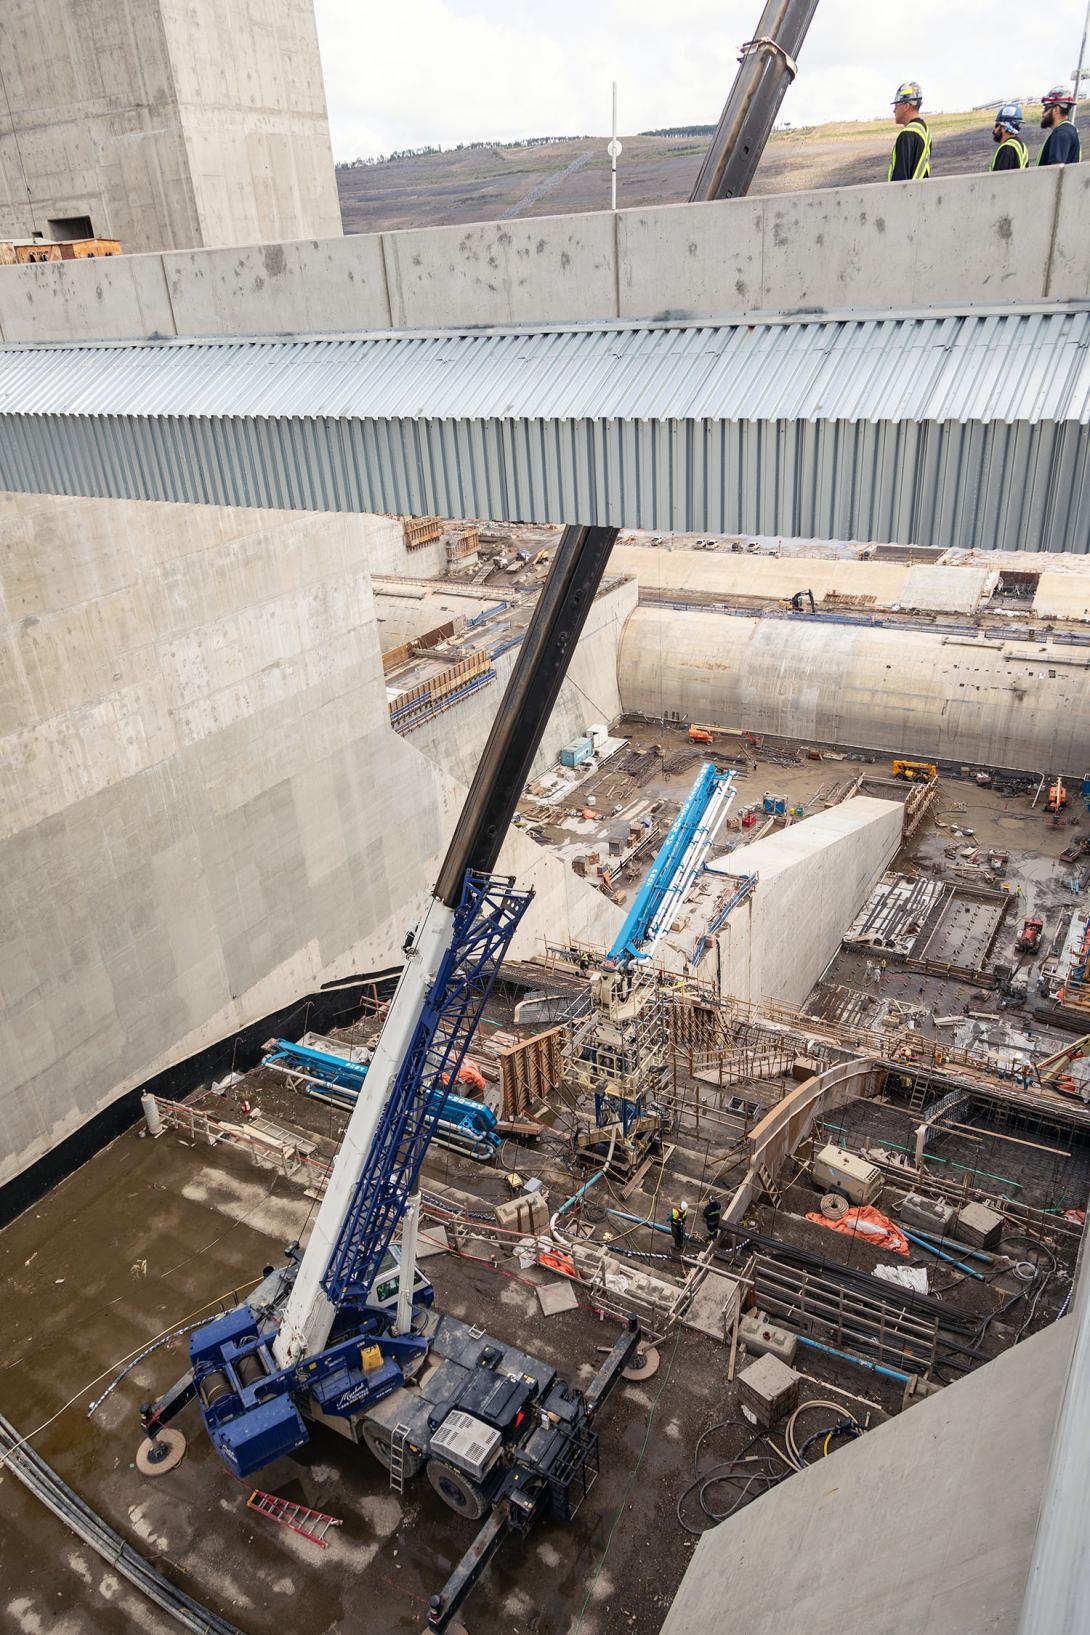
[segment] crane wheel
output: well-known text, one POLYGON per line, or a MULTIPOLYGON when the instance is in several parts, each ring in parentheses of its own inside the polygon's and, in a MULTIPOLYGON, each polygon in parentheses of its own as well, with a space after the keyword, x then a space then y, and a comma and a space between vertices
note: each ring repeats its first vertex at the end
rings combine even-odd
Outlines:
POLYGON ((637 1350, 631 1364, 622 1371, 622 1379, 632 1382, 642 1381, 651 1378, 657 1372, 660 1362, 659 1353, 654 1346, 646 1346, 637 1350))
POLYGON ((160 1430, 155 1438, 146 1438, 137 1450, 135 1461, 138 1472, 146 1477, 156 1477, 164 1475, 175 1469, 185 1456, 187 1443, 183 1433, 175 1429, 165 1428, 160 1430))
POLYGON ((447 1505, 459 1515, 468 1520, 479 1520, 488 1512, 489 1504, 484 1494, 472 1479, 444 1461, 432 1459, 427 1464, 427 1477, 432 1487, 447 1505))
MULTIPOLYGON (((365 1421, 362 1433, 362 1439, 369 1452, 388 1472, 391 1468, 393 1455, 390 1440, 378 1433, 373 1425, 365 1421)), ((403 1479, 407 1480, 418 1475, 422 1461, 407 1444, 403 1449, 402 1464, 403 1479)))

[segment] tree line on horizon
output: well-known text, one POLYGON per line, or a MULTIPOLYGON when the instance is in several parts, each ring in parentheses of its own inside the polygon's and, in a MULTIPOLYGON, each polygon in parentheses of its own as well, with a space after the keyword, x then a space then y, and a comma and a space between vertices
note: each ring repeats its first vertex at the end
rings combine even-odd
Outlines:
MULTIPOLYGON (((432 144, 392 151, 388 154, 335 161, 336 170, 345 171, 376 166, 407 159, 467 151, 508 150, 537 147, 567 142, 591 141, 600 139, 583 133, 583 135, 543 136, 506 141, 479 140, 454 144, 432 144)), ((636 133, 639 137, 689 137, 709 135, 717 128, 712 123, 641 131, 636 133)))

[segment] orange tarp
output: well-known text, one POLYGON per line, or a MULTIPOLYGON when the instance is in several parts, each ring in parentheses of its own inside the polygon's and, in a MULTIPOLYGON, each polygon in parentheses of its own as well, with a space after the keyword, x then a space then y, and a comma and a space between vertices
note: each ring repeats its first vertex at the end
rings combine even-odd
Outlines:
POLYGON ((851 1207, 840 1220, 830 1220, 819 1213, 808 1213, 805 1218, 829 1229, 862 1238, 877 1248, 882 1248, 907 1257, 910 1252, 909 1241, 893 1222, 872 1206, 851 1207))

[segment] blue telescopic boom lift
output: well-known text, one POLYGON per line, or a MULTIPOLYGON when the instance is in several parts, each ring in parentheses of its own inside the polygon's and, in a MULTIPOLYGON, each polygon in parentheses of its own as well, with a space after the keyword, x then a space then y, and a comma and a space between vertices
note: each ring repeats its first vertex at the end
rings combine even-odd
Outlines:
POLYGON ((429 903, 406 947, 407 959, 342 1140, 306 1251, 289 1248, 287 1264, 268 1273, 246 1302, 191 1334, 188 1374, 140 1415, 146 1435, 137 1463, 148 1475, 168 1471, 184 1452, 184 1438, 165 1427, 195 1397, 206 1429, 228 1470, 244 1478, 304 1445, 315 1420, 366 1446, 386 1465, 396 1488, 421 1469, 448 1506, 469 1519, 489 1518, 429 1610, 429 1628, 443 1630, 508 1531, 526 1533, 541 1516, 570 1520, 597 1473, 595 1413, 639 1348, 640 1330, 632 1318, 584 1393, 563 1382, 551 1366, 432 1310, 432 1290, 415 1269, 413 1201, 419 1170, 508 946, 531 898, 493 869, 618 531, 608 527, 568 527, 564 531, 429 903), (391 1240, 404 1220, 400 1263, 391 1240))
POLYGON ((734 772, 719 773, 713 761, 705 762, 636 896, 605 962, 608 969, 626 968, 635 961, 649 959, 663 934, 668 930, 691 883, 702 868, 712 842, 734 798, 734 772))

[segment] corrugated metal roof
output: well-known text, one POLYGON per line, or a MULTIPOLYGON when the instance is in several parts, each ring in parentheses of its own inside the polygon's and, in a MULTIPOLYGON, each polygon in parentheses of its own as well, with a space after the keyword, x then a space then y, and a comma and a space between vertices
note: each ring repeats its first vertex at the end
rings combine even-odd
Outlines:
POLYGON ((1085 550, 1090 542, 1090 482, 1086 463, 1090 408, 1090 313, 1084 305, 1065 309, 721 324, 586 325, 548 330, 0 347, 0 483, 17 488, 229 503, 466 514, 949 544, 1085 550))

